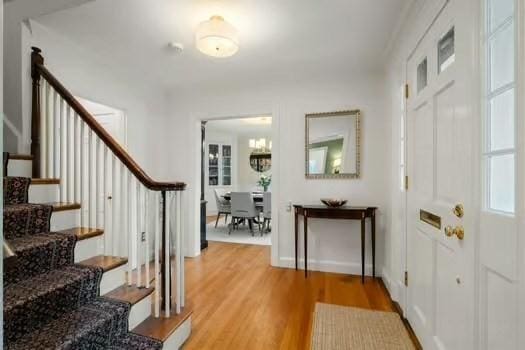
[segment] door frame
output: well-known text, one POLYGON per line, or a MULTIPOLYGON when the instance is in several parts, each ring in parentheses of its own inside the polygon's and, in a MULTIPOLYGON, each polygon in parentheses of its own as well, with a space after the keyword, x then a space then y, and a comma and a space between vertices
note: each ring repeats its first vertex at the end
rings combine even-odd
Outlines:
MULTIPOLYGON (((253 104, 253 107, 229 109, 231 108, 217 108, 215 112, 200 112, 191 114, 194 128, 194 135, 198 136, 193 138, 193 145, 194 149, 199 150, 198 154, 201 154, 200 150, 202 145, 201 136, 201 126, 203 122, 232 119, 248 118, 260 115, 271 115, 272 119, 272 217, 271 252, 271 266, 279 266, 279 227, 280 205, 281 201, 280 194, 280 105, 270 102, 268 103, 260 101, 253 104)), ((194 216, 189 218, 193 223, 193 231, 191 235, 190 241, 193 240, 191 249, 193 250, 191 257, 200 255, 200 211, 201 167, 201 159, 194 163, 193 176, 196 190, 191 198, 194 216)), ((213 109, 211 105, 208 109, 213 109)))

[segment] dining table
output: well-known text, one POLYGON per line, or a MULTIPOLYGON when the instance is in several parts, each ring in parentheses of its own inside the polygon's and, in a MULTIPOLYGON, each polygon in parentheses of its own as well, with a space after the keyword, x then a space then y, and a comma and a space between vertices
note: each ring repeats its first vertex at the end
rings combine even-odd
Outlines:
MULTIPOLYGON (((262 206, 263 198, 264 197, 264 193, 259 191, 253 191, 252 194, 256 206, 262 206)), ((229 201, 231 200, 231 192, 228 192, 223 195, 223 198, 229 201)))

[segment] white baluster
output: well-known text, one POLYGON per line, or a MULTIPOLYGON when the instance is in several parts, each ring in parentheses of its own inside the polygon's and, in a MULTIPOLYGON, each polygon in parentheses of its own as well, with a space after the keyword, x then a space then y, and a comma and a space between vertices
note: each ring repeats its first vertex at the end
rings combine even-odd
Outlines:
POLYGON ((75 161, 75 151, 76 153, 74 136, 75 128, 75 124, 74 113, 71 107, 67 106, 66 105, 67 111, 66 117, 68 126, 67 131, 67 137, 66 148, 68 152, 67 163, 67 174, 66 176, 68 180, 67 193, 67 202, 75 202, 75 181, 74 177, 75 161))
POLYGON ((150 255, 149 248, 150 250, 149 239, 150 232, 149 227, 149 219, 148 215, 149 211, 149 190, 145 190, 144 207, 144 221, 145 243, 145 287, 148 288, 150 287, 150 255))
POLYGON ((170 260, 170 202, 170 193, 166 191, 165 200, 165 236, 165 240, 166 244, 164 253, 165 255, 164 261, 165 267, 165 296, 165 315, 168 319, 170 316, 170 305, 171 301, 170 288, 171 279, 170 268, 171 261, 170 260))
MULTIPOLYGON (((120 173, 120 188, 121 192, 120 197, 118 210, 119 214, 119 227, 120 229, 119 236, 121 240, 125 245, 124 249, 120 251, 122 251, 122 257, 127 255, 129 260, 129 246, 128 248, 129 242, 125 236, 126 228, 126 219, 127 221, 126 215, 127 211, 125 210, 127 189, 125 178, 126 169, 122 162, 119 161, 120 173)), ((128 263, 128 268, 130 267, 130 263, 128 263)))
POLYGON ((59 165, 60 183, 59 187, 60 197, 61 202, 67 202, 66 192, 66 188, 68 183, 66 172, 66 165, 68 150, 67 152, 66 142, 67 132, 66 115, 65 110, 66 106, 64 100, 60 98, 59 101, 59 115, 60 123, 59 130, 60 132, 59 137, 60 145, 59 143, 60 153, 59 158, 60 162, 59 165))
POLYGON ((41 89, 41 117, 40 140, 40 159, 41 163, 40 170, 41 177, 46 177, 47 171, 47 153, 48 133, 48 96, 49 86, 46 80, 42 80, 41 89))
POLYGON ((136 229, 137 233, 136 237, 137 253, 137 286, 142 287, 141 264, 142 266, 142 235, 141 204, 142 206, 141 189, 142 187, 139 181, 137 181, 136 189, 137 197, 136 195, 137 200, 136 205, 136 229))
POLYGON ((47 107, 48 105, 47 122, 47 132, 46 139, 48 140, 46 149, 47 153, 46 155, 47 159, 46 170, 47 170, 45 175, 43 174, 41 175, 48 178, 52 178, 54 169, 53 159, 54 149, 54 91, 49 86, 48 95, 48 100, 47 107))
POLYGON ((119 184, 119 176, 117 172, 117 159, 114 155, 112 158, 112 198, 113 196, 112 203, 111 219, 112 243, 113 247, 112 254, 114 256, 120 256, 120 246, 118 222, 119 222, 117 215, 117 210, 119 206, 119 195, 120 191, 119 184))
MULTIPOLYGON (((80 117, 75 112, 74 116, 75 122, 75 134, 74 138, 75 146, 75 168, 74 172, 75 192, 74 198, 75 202, 82 204, 81 197, 81 158, 82 160, 81 151, 82 138, 81 129, 81 121, 80 117)), ((81 213, 83 210, 81 208, 81 213)))
POLYGON ((179 234, 178 232, 180 243, 179 242, 180 251, 179 249, 180 265, 180 304, 181 308, 185 306, 185 263, 184 246, 185 246, 183 230, 184 226, 182 211, 182 198, 183 192, 179 191, 177 196, 178 200, 177 207, 177 214, 178 218, 177 220, 178 224, 178 228, 179 234))
POLYGON ((81 226, 85 227, 89 226, 86 215, 86 212, 89 208, 85 189, 87 185, 87 181, 86 154, 86 128, 85 123, 81 120, 79 120, 80 124, 80 163, 80 174, 79 189, 81 208, 81 226))
POLYGON ((175 193, 174 191, 175 203, 175 239, 176 271, 176 314, 180 314, 181 309, 181 294, 180 290, 181 284, 181 259, 180 261, 181 253, 181 249, 180 226, 180 194, 177 190, 175 193))
POLYGON ((61 99, 56 91, 54 91, 54 111, 53 115, 54 121, 54 151, 52 156, 54 168, 53 173, 54 178, 60 177, 60 146, 61 124, 60 126, 61 120, 61 107, 60 103, 61 99))
POLYGON ((95 222, 96 228, 104 227, 102 223, 103 221, 102 215, 104 214, 104 203, 106 197, 104 193, 104 157, 104 149, 105 147, 104 142, 97 137, 97 140, 95 152, 95 161, 97 165, 96 181, 97 195, 96 199, 97 203, 97 210, 95 218, 96 218, 95 222))
POLYGON ((112 193, 110 185, 111 179, 110 175, 111 153, 105 146, 104 149, 104 189, 104 204, 103 225, 105 234, 104 235, 104 251, 108 256, 111 249, 111 237, 110 224, 111 218, 109 213, 113 204, 114 193, 112 193))
POLYGON ((88 184, 88 217, 89 227, 95 227, 94 212, 95 214, 94 205, 93 195, 94 189, 94 165, 93 167, 94 161, 94 136, 92 130, 88 128, 88 168, 87 170, 88 176, 87 180, 88 184))
POLYGON ((155 279, 155 317, 160 317, 160 279, 161 277, 160 272, 160 258, 159 254, 160 246, 160 241, 159 220, 160 222, 159 212, 160 192, 155 192, 154 216, 155 224, 154 251, 155 279))
POLYGON ((133 254, 133 250, 135 239, 134 241, 133 228, 132 230, 133 225, 131 222, 133 217, 132 213, 133 205, 133 183, 132 178, 126 170, 126 185, 128 196, 126 203, 127 213, 126 227, 126 231, 128 235, 128 285, 131 286, 133 282, 132 274, 133 254))

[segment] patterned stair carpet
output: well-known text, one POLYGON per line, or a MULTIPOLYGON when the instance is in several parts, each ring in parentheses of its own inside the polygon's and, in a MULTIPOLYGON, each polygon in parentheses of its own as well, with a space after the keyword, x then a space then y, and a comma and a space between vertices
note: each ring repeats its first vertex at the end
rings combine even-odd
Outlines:
POLYGON ((128 317, 132 305, 98 296, 102 272, 102 268, 82 266, 74 264, 75 235, 49 232, 52 206, 28 203, 28 190, 31 179, 6 176, 4 180, 4 238, 10 245, 16 255, 6 262, 4 272, 4 349, 11 349, 138 349, 162 349, 162 342, 128 332, 128 317))

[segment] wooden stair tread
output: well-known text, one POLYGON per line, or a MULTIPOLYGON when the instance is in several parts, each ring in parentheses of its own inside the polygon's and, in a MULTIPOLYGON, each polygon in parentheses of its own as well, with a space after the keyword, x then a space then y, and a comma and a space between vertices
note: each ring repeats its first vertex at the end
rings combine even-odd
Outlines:
POLYGON ((117 288, 104 295, 106 297, 113 299, 130 303, 132 305, 136 304, 148 296, 154 291, 154 287, 147 288, 143 288, 145 287, 140 288, 134 285, 133 286, 129 286, 125 284, 117 288))
POLYGON ((72 228, 59 231, 59 232, 63 233, 74 234, 77 236, 77 240, 80 241, 102 235, 105 231, 102 229, 95 228, 81 227, 74 227, 76 228, 72 228))
POLYGON ((132 330, 135 333, 165 342, 187 318, 191 316, 193 312, 193 308, 190 303, 186 303, 186 306, 181 311, 179 315, 172 314, 169 318, 162 316, 162 310, 161 313, 161 317, 155 318, 153 315, 149 317, 132 330))
POLYGON ((45 204, 52 205, 53 207, 53 211, 56 212, 80 209, 81 207, 82 206, 78 203, 72 203, 58 202, 54 202, 52 203, 43 203, 45 204))
POLYGON ((56 178, 32 178, 31 181, 31 185, 43 185, 56 184, 60 184, 60 179, 56 178))
POLYGON ((127 258, 103 255, 99 255, 88 259, 81 262, 78 264, 84 265, 101 267, 105 273, 106 272, 126 264, 128 260, 127 258))
POLYGON ((32 160, 34 159, 33 155, 23 154, 9 154, 9 160, 32 160))

